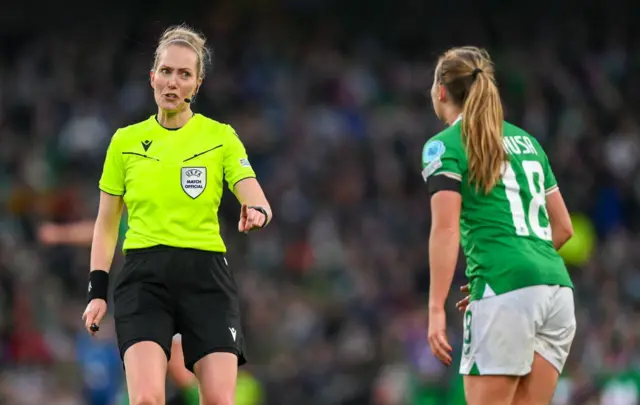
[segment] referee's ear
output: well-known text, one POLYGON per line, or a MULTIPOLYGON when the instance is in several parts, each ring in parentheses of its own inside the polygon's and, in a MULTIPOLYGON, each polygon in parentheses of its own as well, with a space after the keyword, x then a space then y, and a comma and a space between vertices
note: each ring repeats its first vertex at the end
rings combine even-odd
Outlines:
POLYGON ((196 96, 198 95, 200 86, 197 86, 193 93, 191 97, 191 100, 195 100, 196 96))

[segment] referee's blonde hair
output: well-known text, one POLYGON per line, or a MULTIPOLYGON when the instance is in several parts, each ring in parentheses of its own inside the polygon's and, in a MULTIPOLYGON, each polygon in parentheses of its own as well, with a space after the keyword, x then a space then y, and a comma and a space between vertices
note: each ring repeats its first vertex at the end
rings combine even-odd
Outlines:
POLYGON ((197 66, 198 76, 201 80, 205 77, 207 65, 211 62, 211 53, 206 44, 206 39, 204 35, 197 32, 183 23, 182 25, 172 26, 165 31, 160 38, 155 53, 153 68, 154 72, 157 68, 159 60, 161 54, 168 46, 173 45, 188 47, 194 50, 197 56, 197 66))
POLYGON ((446 89, 453 102, 462 108, 462 134, 465 144, 469 167, 469 181, 476 186, 476 190, 481 188, 488 194, 500 179, 503 162, 508 158, 503 146, 503 127, 504 113, 499 91, 496 84, 494 66, 487 51, 476 47, 459 47, 450 49, 440 56, 436 70, 436 77, 446 89))

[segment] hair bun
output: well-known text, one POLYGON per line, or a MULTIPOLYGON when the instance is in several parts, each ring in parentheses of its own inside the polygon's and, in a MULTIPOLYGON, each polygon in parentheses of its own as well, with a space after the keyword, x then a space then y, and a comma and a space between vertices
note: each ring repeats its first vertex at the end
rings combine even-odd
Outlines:
POLYGON ((210 64, 211 58, 211 52, 206 46, 206 40, 205 36, 197 32, 185 24, 169 27, 162 35, 159 41, 155 56, 154 69, 157 65, 158 59, 161 52, 163 50, 168 46, 175 43, 183 43, 191 47, 196 53, 198 57, 198 63, 199 77, 204 78, 206 71, 206 67, 210 64))

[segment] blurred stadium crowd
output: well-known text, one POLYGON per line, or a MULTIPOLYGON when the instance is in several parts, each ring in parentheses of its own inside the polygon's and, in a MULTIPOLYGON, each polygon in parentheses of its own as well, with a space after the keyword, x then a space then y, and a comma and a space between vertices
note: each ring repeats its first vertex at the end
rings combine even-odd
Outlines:
MULTIPOLYGON (((278 217, 265 231, 247 236, 235 233, 238 205, 229 193, 220 211, 232 265, 242 292, 250 363, 239 385, 253 388, 237 405, 409 405, 464 404, 457 370, 444 368, 431 354, 426 339, 429 207, 419 171, 422 144, 443 127, 432 112, 428 95, 436 55, 450 46, 470 44, 488 47, 498 67, 498 78, 509 119, 535 135, 546 148, 568 205, 576 220, 577 240, 566 256, 575 282, 579 331, 570 360, 558 388, 556 404, 640 405, 640 171, 640 33, 632 18, 640 15, 639 5, 618 10, 587 1, 583 11, 554 5, 552 16, 529 5, 492 1, 481 7, 420 1, 331 3, 318 0, 226 1, 207 8, 137 4, 127 9, 94 11, 46 9, 46 16, 31 16, 28 23, 0 26, 2 49, 0 84, 0 404, 84 405, 83 392, 112 392, 122 389, 122 369, 108 324, 97 341, 86 339, 79 320, 84 307, 89 248, 58 245, 44 222, 67 223, 96 216, 99 177, 106 147, 115 130, 155 113, 148 76, 156 39, 168 25, 185 21, 207 34, 216 61, 193 109, 236 127, 278 217)), ((451 308, 450 339, 460 348, 462 317, 451 308)), ((462 260, 453 289, 465 283, 462 260)), ((451 304, 461 296, 454 290, 451 304)))

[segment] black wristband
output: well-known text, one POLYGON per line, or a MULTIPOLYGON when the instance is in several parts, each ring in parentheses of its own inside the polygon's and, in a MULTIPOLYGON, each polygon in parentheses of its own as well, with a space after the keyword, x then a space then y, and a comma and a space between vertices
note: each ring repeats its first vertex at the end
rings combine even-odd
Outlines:
POLYGON ((249 206, 246 208, 250 208, 255 210, 261 213, 265 216, 265 220, 263 224, 259 227, 261 228, 264 228, 267 224, 269 219, 267 211, 262 207, 258 206, 249 206))
POLYGON ((89 275, 89 280, 87 296, 88 302, 94 299, 102 299, 106 301, 107 297, 109 282, 109 272, 102 270, 92 270, 89 275))

